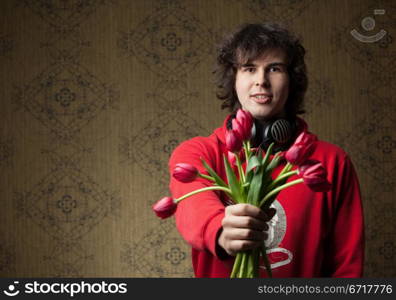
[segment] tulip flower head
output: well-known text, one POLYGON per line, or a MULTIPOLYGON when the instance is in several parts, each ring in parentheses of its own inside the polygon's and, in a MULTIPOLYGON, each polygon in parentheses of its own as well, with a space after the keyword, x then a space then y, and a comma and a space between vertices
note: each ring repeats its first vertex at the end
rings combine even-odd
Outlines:
POLYGON ((241 137, 237 131, 233 129, 229 130, 227 130, 225 135, 226 145, 228 151, 235 153, 239 152, 241 150, 243 143, 243 141, 241 137))
POLYGON ((236 131, 242 140, 243 142, 244 138, 245 132, 243 127, 241 123, 235 118, 232 121, 232 130, 236 131))
POLYGON ((241 137, 243 141, 247 141, 250 140, 252 134, 253 118, 253 117, 250 112, 240 109, 237 112, 236 117, 233 119, 232 124, 232 129, 237 130, 241 137))
POLYGON ((227 155, 228 157, 228 161, 229 161, 231 166, 235 166, 236 164, 236 155, 232 152, 228 151, 227 155))
POLYGON ((304 163, 312 154, 315 148, 316 136, 305 132, 302 132, 297 138, 295 142, 289 149, 286 153, 285 156, 286 160, 290 163, 294 165, 300 165, 304 163))
POLYGON ((197 168, 189 164, 185 163, 179 163, 175 165, 172 176, 179 181, 185 183, 191 182, 195 180, 199 172, 198 172, 197 168))
MULTIPOLYGON (((237 161, 236 154, 232 152, 228 151, 227 156, 231 166, 233 166, 237 165, 237 161)), ((240 161, 243 162, 245 161, 245 155, 243 151, 242 150, 239 154, 240 161)))
POLYGON ((174 198, 169 197, 165 197, 156 202, 152 207, 153 211, 155 212, 157 216, 163 219, 167 218, 173 215, 177 209, 177 205, 173 199, 174 198))
POLYGON ((311 189, 316 192, 326 192, 331 188, 331 184, 327 180, 327 171, 320 162, 314 160, 310 160, 298 167, 298 173, 303 179, 305 184, 311 189))

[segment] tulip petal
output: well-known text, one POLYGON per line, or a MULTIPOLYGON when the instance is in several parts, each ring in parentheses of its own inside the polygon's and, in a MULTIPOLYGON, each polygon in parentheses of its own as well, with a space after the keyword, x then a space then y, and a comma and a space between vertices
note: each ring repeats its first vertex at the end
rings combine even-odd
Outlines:
POLYGON ((173 177, 179 181, 185 183, 191 182, 197 178, 198 172, 197 168, 192 165, 185 163, 180 163, 176 164, 172 174, 173 177))
POLYGON ((167 218, 173 215, 177 209, 177 205, 171 197, 163 197, 163 198, 156 202, 152 207, 153 210, 157 216, 163 219, 167 218))

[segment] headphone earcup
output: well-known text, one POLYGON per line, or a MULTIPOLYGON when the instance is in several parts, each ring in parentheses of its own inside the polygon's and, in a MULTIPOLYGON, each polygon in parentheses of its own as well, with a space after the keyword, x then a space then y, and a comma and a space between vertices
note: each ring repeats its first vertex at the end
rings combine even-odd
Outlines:
POLYGON ((259 122, 255 121, 256 133, 254 140, 256 146, 259 146, 264 149, 267 149, 270 144, 274 142, 274 151, 279 151, 286 150, 293 140, 297 129, 297 125, 295 120, 281 119, 277 119, 270 122, 265 123, 264 125, 259 122))

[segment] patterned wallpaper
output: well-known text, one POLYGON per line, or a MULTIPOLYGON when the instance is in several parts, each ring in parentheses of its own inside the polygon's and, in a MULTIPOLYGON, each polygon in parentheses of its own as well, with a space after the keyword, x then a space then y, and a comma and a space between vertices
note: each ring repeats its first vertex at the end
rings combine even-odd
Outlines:
POLYGON ((220 102, 216 99, 212 75, 215 46, 223 34, 243 22, 275 21, 284 23, 301 36, 306 47, 310 81, 305 118, 314 132, 324 139, 341 146, 350 154, 360 178, 366 218, 366 260, 365 277, 396 277, 395 164, 396 142, 395 130, 396 54, 396 6, 394 1, 344 0, 199 0, 1 0, 0 45, 1 87, 0 158, 0 273, 2 277, 78 277, 192 277, 190 249, 176 231, 173 220, 159 221, 151 211, 151 205, 162 196, 168 194, 167 160, 174 147, 184 140, 197 135, 207 135, 221 124, 226 112, 220 110, 220 102))

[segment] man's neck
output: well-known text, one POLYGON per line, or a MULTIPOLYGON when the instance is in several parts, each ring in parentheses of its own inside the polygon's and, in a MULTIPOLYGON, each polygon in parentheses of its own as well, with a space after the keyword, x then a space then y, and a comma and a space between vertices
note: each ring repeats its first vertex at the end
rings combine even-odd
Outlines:
POLYGON ((275 120, 283 118, 283 119, 287 119, 286 113, 284 112, 281 113, 276 115, 269 118, 259 119, 255 118, 256 121, 258 122, 264 127, 270 123, 274 122, 275 120))

